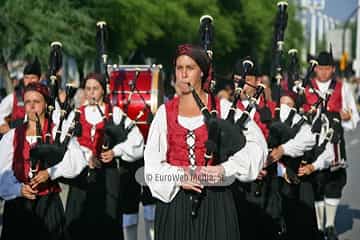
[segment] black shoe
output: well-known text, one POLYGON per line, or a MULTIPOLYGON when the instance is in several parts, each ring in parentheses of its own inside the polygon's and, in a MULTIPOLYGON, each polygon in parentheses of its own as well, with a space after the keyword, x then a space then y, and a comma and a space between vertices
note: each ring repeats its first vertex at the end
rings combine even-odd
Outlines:
POLYGON ((325 236, 324 231, 320 230, 318 230, 317 240, 324 240, 325 238, 325 236))
POLYGON ((337 234, 334 226, 329 226, 331 227, 327 227, 325 230, 325 235, 327 240, 338 240, 337 234))

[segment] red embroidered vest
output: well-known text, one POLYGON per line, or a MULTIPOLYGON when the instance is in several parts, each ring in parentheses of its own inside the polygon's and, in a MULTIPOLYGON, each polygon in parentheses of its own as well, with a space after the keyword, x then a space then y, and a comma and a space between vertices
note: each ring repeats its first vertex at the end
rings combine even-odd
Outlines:
MULTIPOLYGON (((103 142, 104 130, 105 126, 103 121, 100 122, 95 125, 90 124, 86 119, 85 114, 85 110, 86 106, 82 106, 80 109, 80 121, 82 128, 82 135, 78 138, 79 144, 88 148, 92 151, 95 156, 99 156, 99 153, 100 155, 102 149, 101 149, 103 142), (95 130, 95 134, 93 138, 91 136, 91 130, 94 126, 95 130)), ((105 104, 105 115, 108 119, 109 111, 109 105, 105 104)))
MULTIPOLYGON (((269 130, 266 124, 261 121, 260 114, 258 111, 256 111, 253 119, 258 126, 261 130, 266 140, 268 139, 269 135, 269 130)), ((267 101, 266 104, 266 105, 269 109, 271 111, 272 117, 273 118, 275 117, 275 113, 276 103, 271 101, 267 101)), ((263 97, 261 97, 259 102, 258 107, 261 108, 265 107, 265 103, 263 97)), ((245 110, 245 106, 243 105, 241 101, 239 101, 237 107, 242 111, 244 111, 245 110)))
MULTIPOLYGON (((334 90, 329 99, 327 106, 327 111, 330 112, 341 112, 342 108, 342 82, 337 81, 334 90)), ((308 112, 313 104, 317 102, 318 98, 315 93, 311 93, 309 88, 308 86, 305 90, 306 103, 303 106, 305 112, 308 112)), ((317 84, 315 80, 314 79, 311 81, 313 86, 315 89, 319 89, 317 84)))
MULTIPOLYGON (((186 141, 186 137, 188 130, 179 124, 178 119, 179 98, 175 98, 165 103, 167 122, 167 142, 168 146, 167 153, 167 162, 171 164, 177 166, 190 166, 188 145, 186 141)), ((195 138, 195 157, 197 166, 204 166, 205 162, 204 155, 206 151, 205 143, 208 137, 208 133, 207 128, 205 124, 201 125, 201 126, 194 130, 195 138)), ((216 109, 220 115, 220 101, 216 97, 216 109)), ((208 108, 211 109, 211 99, 209 94, 208 103, 208 108)), ((208 164, 211 165, 213 161, 211 159, 208 164)))
MULTIPOLYGON (((14 172, 15 177, 22 183, 29 183, 30 159, 30 152, 31 146, 26 139, 26 132, 27 124, 23 124, 16 128, 15 131, 13 143, 14 149, 14 154, 13 163, 12 167, 14 172)), ((60 192, 61 190, 57 183, 50 180, 50 181, 39 185, 37 189, 38 191, 38 195, 43 196, 48 194, 51 192, 60 192)), ((44 128, 42 133, 43 137, 43 142, 45 139, 46 130, 44 128)), ((47 126, 47 121, 46 119, 43 126, 47 126)))
MULTIPOLYGON (((275 116, 275 109, 277 105, 276 102, 268 100, 266 101, 266 105, 269 109, 271 111, 272 117, 273 119, 275 116)), ((264 97, 262 95, 258 104, 258 106, 261 108, 263 108, 265 105, 264 97)))

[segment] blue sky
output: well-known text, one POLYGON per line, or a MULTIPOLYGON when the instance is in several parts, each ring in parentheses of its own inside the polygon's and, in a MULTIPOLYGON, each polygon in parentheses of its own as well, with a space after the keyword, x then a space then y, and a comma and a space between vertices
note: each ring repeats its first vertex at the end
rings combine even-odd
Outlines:
POLYGON ((358 0, 325 0, 326 2, 324 12, 325 14, 341 21, 345 21, 346 19, 357 6, 358 0))

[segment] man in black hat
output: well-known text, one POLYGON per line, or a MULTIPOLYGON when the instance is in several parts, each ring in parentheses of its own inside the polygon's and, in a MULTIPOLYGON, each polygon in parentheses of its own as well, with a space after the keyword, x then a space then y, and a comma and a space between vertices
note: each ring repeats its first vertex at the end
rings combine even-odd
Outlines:
POLYGON ((332 53, 324 51, 319 54, 318 59, 318 65, 315 69, 316 76, 311 81, 311 86, 306 87, 305 94, 306 102, 304 105, 304 111, 310 111, 312 105, 317 102, 319 97, 323 98, 325 103, 320 110, 325 113, 330 122, 330 126, 335 126, 336 122, 340 122, 339 132, 339 136, 340 141, 334 144, 334 147, 330 151, 334 150, 335 158, 329 160, 333 165, 330 169, 326 169, 316 174, 318 175, 315 187, 315 207, 316 211, 318 228, 320 232, 325 234, 329 240, 337 239, 336 233, 334 225, 337 207, 340 201, 342 190, 346 183, 346 174, 344 160, 346 159, 345 148, 345 144, 343 134, 344 129, 350 130, 355 128, 359 120, 359 116, 356 107, 355 100, 349 86, 344 82, 337 81, 334 76, 335 68, 332 53), (326 214, 326 222, 323 221, 326 214), (312 87, 314 90, 309 89, 312 87))
POLYGON ((0 105, 0 134, 4 134, 10 130, 10 128, 13 128, 22 123, 25 117, 24 105, 23 100, 23 90, 29 83, 38 82, 40 81, 41 73, 41 67, 38 59, 36 57, 33 62, 28 64, 24 69, 23 73, 24 75, 23 80, 20 86, 16 87, 14 92, 10 94, 4 98, 0 105), (6 122, 6 118, 10 116, 10 123, 6 122))

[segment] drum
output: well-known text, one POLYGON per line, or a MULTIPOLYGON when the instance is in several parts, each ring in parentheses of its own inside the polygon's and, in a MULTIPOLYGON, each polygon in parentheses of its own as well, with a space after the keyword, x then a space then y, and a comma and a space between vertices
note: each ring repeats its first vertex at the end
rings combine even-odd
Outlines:
POLYGON ((111 104, 118 106, 126 113, 129 118, 135 120, 141 111, 145 113, 137 120, 137 124, 146 141, 151 121, 159 106, 163 103, 164 93, 163 89, 161 65, 114 65, 108 67, 108 70, 110 78, 110 95, 109 95, 111 104))

